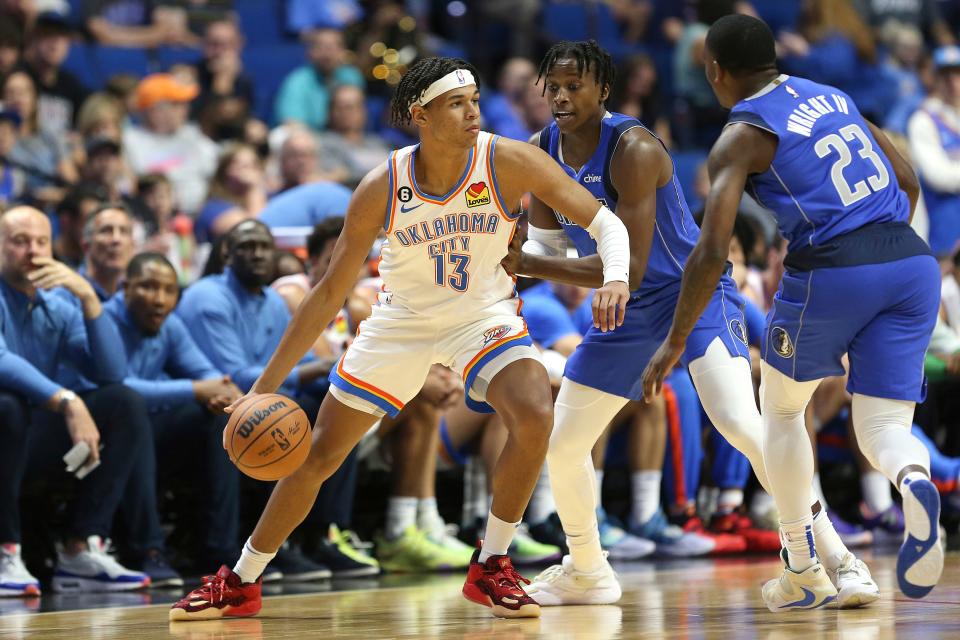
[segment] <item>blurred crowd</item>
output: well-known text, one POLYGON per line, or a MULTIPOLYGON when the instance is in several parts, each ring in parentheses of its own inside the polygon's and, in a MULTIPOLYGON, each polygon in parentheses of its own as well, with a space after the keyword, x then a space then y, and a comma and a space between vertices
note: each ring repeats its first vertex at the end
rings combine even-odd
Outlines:
MULTIPOLYGON (((607 108, 637 117, 667 144, 691 209, 698 211, 710 187, 703 160, 726 120, 703 74, 703 44, 709 24, 732 11, 758 15, 775 29, 781 71, 840 87, 901 146, 922 179, 923 197, 913 224, 943 261, 943 311, 926 359, 930 391, 913 428, 931 450, 935 480, 946 498, 944 524, 956 528, 960 509, 960 165, 960 0, 491 0, 480 2, 420 0, 0 0, 0 369, 0 595, 31 595, 35 574, 61 592, 182 585, 181 575, 232 563, 270 488, 240 476, 220 447, 226 406, 250 387, 271 355, 294 309, 327 269, 353 187, 393 149, 417 142, 416 129, 388 122, 390 93, 412 61, 427 55, 457 55, 472 61, 481 72, 483 129, 524 141, 553 120, 538 77, 539 56, 556 40, 596 38, 617 60, 617 77, 607 108), (64 471, 63 455, 83 441, 100 466, 64 471)), ((507 434, 497 417, 474 413, 463 405, 463 380, 437 365, 420 393, 397 418, 383 419, 324 487, 310 516, 278 555, 265 580, 314 580, 465 567, 489 506, 489 478, 507 434)), ((779 550, 776 508, 752 477, 748 462, 716 433, 703 413, 686 370, 676 370, 657 403, 628 405, 595 449, 602 541, 613 559, 632 560, 651 553, 684 556, 779 550)), ((849 398, 842 377, 825 380, 808 409, 808 427, 821 464, 816 487, 849 546, 899 540, 904 518, 884 477, 866 464, 849 429, 849 398)), ((763 207, 745 195, 730 252, 734 275, 747 301, 747 331, 757 359, 761 328, 783 270, 784 243, 763 207)), ((346 305, 281 388, 313 416, 328 388, 327 375, 374 304, 380 286, 375 245, 346 305)), ((555 384, 590 322, 589 290, 522 279, 525 316, 555 384)), ((566 545, 544 472, 511 553, 519 564, 557 561, 566 545)))

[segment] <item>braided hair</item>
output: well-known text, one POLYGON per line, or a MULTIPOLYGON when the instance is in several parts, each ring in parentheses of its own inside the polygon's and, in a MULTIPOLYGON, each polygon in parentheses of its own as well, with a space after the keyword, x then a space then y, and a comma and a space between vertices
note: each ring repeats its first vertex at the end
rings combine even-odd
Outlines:
POLYGON ((404 125, 411 121, 410 106, 416 102, 424 91, 435 81, 458 69, 464 69, 471 72, 479 89, 480 85, 479 73, 473 65, 459 58, 443 57, 430 57, 421 59, 412 65, 401 78, 391 102, 391 111, 392 121, 397 125, 404 125))
MULTIPOLYGON (((578 74, 582 75, 587 71, 592 71, 597 83, 602 89, 606 87, 611 90, 615 79, 616 71, 611 55, 594 40, 590 39, 586 41, 562 41, 555 44, 547 51, 539 66, 537 82, 544 78, 559 60, 572 59, 576 61, 578 74)), ((545 93, 546 83, 541 93, 545 93)))

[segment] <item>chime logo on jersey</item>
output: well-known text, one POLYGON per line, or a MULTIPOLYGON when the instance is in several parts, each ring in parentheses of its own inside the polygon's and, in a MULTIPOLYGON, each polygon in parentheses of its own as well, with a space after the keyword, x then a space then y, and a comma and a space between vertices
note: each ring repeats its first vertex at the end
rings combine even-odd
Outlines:
POLYGON ((509 334, 512 328, 510 325, 500 325, 486 330, 483 335, 484 340, 483 343, 485 345, 489 344, 509 334))
POLYGON ((470 185, 465 193, 466 202, 468 207, 473 207, 490 204, 491 200, 489 190, 485 182, 481 181, 470 185))

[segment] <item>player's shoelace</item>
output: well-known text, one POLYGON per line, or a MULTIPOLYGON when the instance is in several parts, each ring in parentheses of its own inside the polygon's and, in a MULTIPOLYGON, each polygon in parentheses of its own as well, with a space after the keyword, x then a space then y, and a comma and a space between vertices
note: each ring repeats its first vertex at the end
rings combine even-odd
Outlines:
POLYGON ((205 600, 215 606, 224 601, 227 587, 225 579, 216 575, 203 576, 201 586, 189 593, 189 600, 205 600))
POLYGON ((512 587, 522 591, 521 583, 526 584, 530 584, 530 581, 517 572, 513 566, 510 564, 505 567, 501 568, 499 572, 503 574, 498 580, 500 587, 512 587))
POLYGON ((542 571, 535 579, 536 582, 540 582, 551 583, 555 582, 564 576, 565 572, 562 565, 557 564, 549 567, 542 571))

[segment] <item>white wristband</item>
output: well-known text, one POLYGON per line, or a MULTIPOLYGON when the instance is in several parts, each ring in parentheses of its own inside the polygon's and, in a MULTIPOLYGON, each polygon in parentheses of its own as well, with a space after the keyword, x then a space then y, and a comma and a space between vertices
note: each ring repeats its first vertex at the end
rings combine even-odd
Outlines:
POLYGON ((614 281, 629 283, 630 249, 628 232, 622 221, 605 206, 601 206, 590 225, 586 229, 597 243, 597 251, 601 258, 603 264, 604 284, 614 281))
POLYGON ((524 243, 522 249, 525 253, 538 256, 555 257, 565 257, 567 249, 567 239, 566 232, 562 230, 546 229, 539 228, 529 224, 527 232, 528 238, 524 243))

